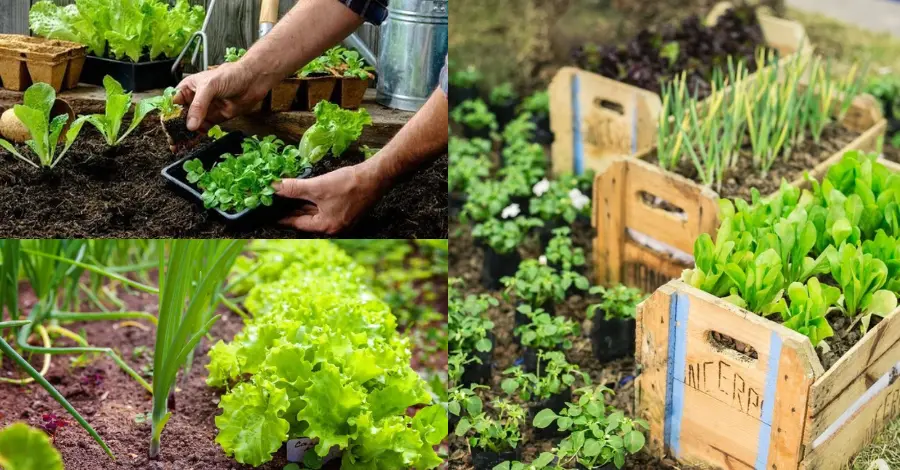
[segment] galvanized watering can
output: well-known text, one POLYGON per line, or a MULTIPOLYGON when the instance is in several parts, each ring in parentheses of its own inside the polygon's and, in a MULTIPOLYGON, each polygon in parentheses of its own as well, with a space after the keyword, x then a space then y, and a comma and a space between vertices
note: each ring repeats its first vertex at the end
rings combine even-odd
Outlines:
POLYGON ((415 111, 421 108, 439 84, 440 76, 448 51, 448 0, 391 0, 388 19, 380 28, 380 50, 377 57, 355 33, 345 40, 345 45, 359 50, 368 63, 376 64, 379 78, 377 86, 377 102, 389 107, 409 111, 415 111))

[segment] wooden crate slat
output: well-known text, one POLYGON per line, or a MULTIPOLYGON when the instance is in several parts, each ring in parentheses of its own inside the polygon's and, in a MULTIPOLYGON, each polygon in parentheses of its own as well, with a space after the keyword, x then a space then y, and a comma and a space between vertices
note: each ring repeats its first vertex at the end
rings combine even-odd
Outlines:
POLYGON ((679 281, 671 281, 638 306, 636 357, 643 371, 636 383, 636 411, 650 423, 648 450, 658 456, 669 455, 686 464, 726 468, 838 470, 900 413, 900 309, 876 326, 829 371, 824 371, 808 338, 679 281), (758 360, 708 341, 713 330, 755 347, 758 360), (812 411, 823 397, 835 397, 817 417, 812 411))

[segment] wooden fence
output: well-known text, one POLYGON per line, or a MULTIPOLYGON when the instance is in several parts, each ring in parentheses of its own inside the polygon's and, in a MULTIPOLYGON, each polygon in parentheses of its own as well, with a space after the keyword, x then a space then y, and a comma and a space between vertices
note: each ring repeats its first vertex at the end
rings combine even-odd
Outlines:
MULTIPOLYGON (((247 48, 257 40, 260 4, 259 0, 217 0, 214 12, 207 30, 210 42, 210 60, 213 65, 223 60, 225 48, 230 47, 238 47, 247 48)), ((0 0, 0 33, 29 34, 28 18, 29 6, 39 0, 0 0)), ((360 28, 359 35, 377 55, 379 34, 378 27, 366 24, 360 28)), ((297 2, 294 0, 280 0, 280 13, 282 17, 297 2)), ((74 0, 51 0, 55 3, 62 5, 74 3, 74 0)), ((208 5, 208 0, 189 0, 194 4, 208 5)), ((172 4, 175 0, 169 0, 172 4)))

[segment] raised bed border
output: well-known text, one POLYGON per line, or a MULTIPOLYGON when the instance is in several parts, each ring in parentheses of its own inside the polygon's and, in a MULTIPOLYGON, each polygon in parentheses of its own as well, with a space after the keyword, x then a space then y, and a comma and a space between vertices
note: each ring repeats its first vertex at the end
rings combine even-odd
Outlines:
MULTIPOLYGON (((574 67, 562 67, 549 84, 551 130, 555 137, 552 147, 552 170, 555 175, 570 172, 580 174, 587 169, 599 169, 605 158, 634 155, 644 151, 656 144, 656 124, 661 108, 661 97, 657 92, 649 91, 574 67)), ((767 44, 785 56, 779 62, 780 66, 794 59, 797 54, 810 54, 812 49, 803 24, 773 16, 765 9, 757 9, 757 16, 767 44)), ((720 1, 710 11, 706 19, 707 24, 714 23, 732 4, 720 1)), ((754 79, 755 73, 741 83, 746 83, 754 79)))
MULTIPOLYGON (((718 194, 712 190, 673 172, 643 161, 655 151, 655 146, 633 157, 615 157, 602 159, 594 180, 592 224, 597 230, 593 248, 596 282, 603 285, 622 283, 650 293, 671 279, 680 277, 681 271, 692 266, 693 243, 703 232, 714 236, 718 226, 718 194), (685 214, 679 215, 646 205, 641 198, 642 193, 654 195, 683 210, 685 214), (649 240, 636 240, 632 236, 636 232, 649 240), (681 252, 684 256, 674 257, 672 251, 681 252), (651 240, 656 247, 647 246, 651 240)), ((830 167, 839 161, 845 152, 851 150, 873 151, 886 130, 887 122, 882 116, 878 102, 869 95, 859 95, 854 100, 841 125, 862 134, 809 171, 810 176, 820 180, 830 167)), ((805 177, 801 176, 790 183, 801 188, 807 183, 805 177)))
POLYGON ((635 406, 638 415, 650 423, 648 450, 657 457, 671 456, 686 464, 728 468, 838 470, 900 414, 900 315, 899 309, 875 326, 826 372, 807 337, 675 279, 662 287, 637 307, 636 361, 643 371, 636 380, 635 406), (752 346, 758 352, 758 360, 717 345, 708 338, 713 330, 752 346))

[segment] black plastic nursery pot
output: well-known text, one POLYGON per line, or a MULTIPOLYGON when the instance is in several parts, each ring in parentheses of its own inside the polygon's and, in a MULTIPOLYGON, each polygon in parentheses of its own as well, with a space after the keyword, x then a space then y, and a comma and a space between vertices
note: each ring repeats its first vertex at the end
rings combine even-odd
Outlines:
POLYGON ((502 129, 515 118, 516 113, 515 111, 518 104, 516 100, 509 100, 503 103, 490 105, 491 112, 494 113, 499 128, 502 129))
POLYGON ((467 200, 466 194, 461 192, 449 192, 449 210, 451 218, 457 218, 462 210, 467 200))
POLYGON ((477 99, 479 96, 479 92, 477 88, 473 86, 467 87, 460 87, 451 85, 449 89, 449 98, 451 109, 465 101, 477 99))
MULTIPOLYGON (((567 388, 560 392, 546 399, 534 402, 529 407, 529 422, 533 422, 535 415, 543 409, 550 409, 558 414, 567 407, 567 403, 572 402, 572 394, 571 389, 567 388)), ((534 427, 534 434, 540 438, 550 438, 561 437, 565 435, 566 431, 559 431, 557 426, 549 426, 543 429, 534 427)))
POLYGON ((80 81, 84 83, 103 86, 103 79, 107 74, 120 83, 125 91, 143 91, 155 89, 161 89, 179 84, 180 78, 173 75, 171 70, 176 59, 141 62, 137 63, 104 58, 88 55, 86 61, 80 81))
MULTIPOLYGON (((183 167, 185 162, 197 158, 203 163, 205 169, 209 170, 227 152, 238 156, 242 151, 241 145, 246 137, 242 132, 233 132, 219 139, 198 149, 185 157, 166 167, 162 171, 162 176, 166 179, 169 186, 181 196, 204 207, 201 196, 203 191, 195 184, 187 181, 187 173, 183 167)), ((217 209, 210 210, 214 214, 229 226, 237 229, 248 228, 279 220, 288 211, 293 207, 293 202, 276 196, 271 206, 261 206, 236 213, 230 213, 217 209)), ((309 177, 312 173, 312 169, 308 169, 296 177, 301 179, 309 177)))
POLYGON ((604 362, 635 355, 635 335, 636 323, 634 319, 623 320, 619 319, 605 320, 603 312, 598 311, 593 320, 593 324, 590 335, 594 357, 600 361, 604 362))
POLYGON ((521 258, 518 252, 515 248, 508 253, 497 253, 494 249, 489 246, 485 245, 483 249, 484 255, 481 279, 483 287, 494 290, 500 289, 502 286, 500 279, 507 276, 513 276, 518 268, 521 258))
POLYGON ((465 369, 460 381, 463 386, 468 386, 474 384, 486 384, 490 383, 493 371, 493 350, 495 342, 495 335, 490 331, 487 336, 491 343, 491 350, 484 352, 474 350, 469 353, 471 358, 472 353, 481 362, 474 361, 465 365, 465 369))
POLYGON ((491 130, 489 127, 475 128, 469 126, 463 125, 463 131, 464 137, 469 138, 467 139, 480 138, 490 140, 491 138, 491 130))
POLYGON ((492 452, 474 448, 471 451, 472 463, 475 470, 493 470, 494 467, 505 461, 516 461, 520 459, 521 451, 517 449, 505 452, 492 452))
POLYGON ((591 469, 579 463, 576 463, 576 469, 581 470, 617 470, 614 464, 611 462, 600 466, 596 466, 591 469))
POLYGON ((530 120, 536 127, 534 135, 532 139, 533 142, 543 145, 547 145, 552 144, 554 140, 554 136, 550 128, 550 124, 549 115, 545 114, 532 114, 530 120))

